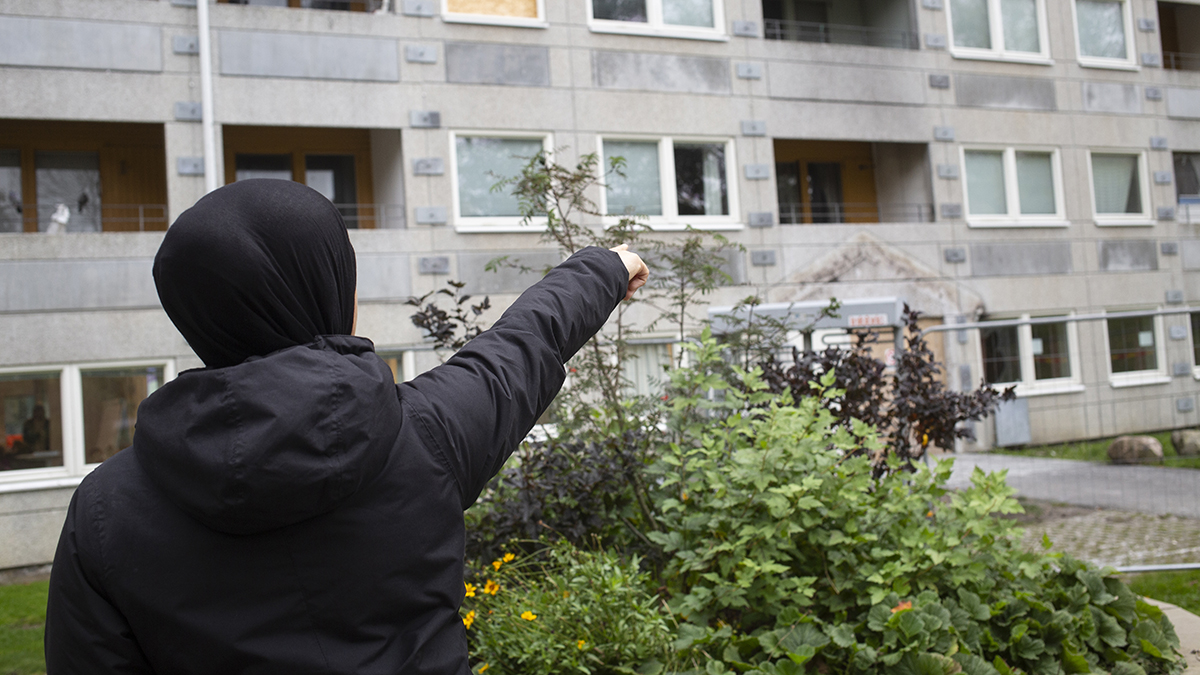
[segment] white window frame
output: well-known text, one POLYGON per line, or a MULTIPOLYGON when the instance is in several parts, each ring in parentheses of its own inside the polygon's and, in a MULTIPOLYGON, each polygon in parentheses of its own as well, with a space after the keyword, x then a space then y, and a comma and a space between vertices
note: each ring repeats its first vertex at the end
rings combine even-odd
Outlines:
POLYGON ((640 22, 594 19, 593 0, 585 0, 588 27, 591 32, 716 41, 728 41, 729 37, 725 30, 724 0, 711 0, 713 7, 714 26, 710 28, 664 24, 662 18, 662 0, 646 0, 647 22, 640 22))
POLYGON ((1009 228, 1068 227, 1070 223, 1065 216, 1065 205, 1060 148, 1045 146, 962 145, 959 150, 964 209, 968 226, 974 228, 1009 228), (1002 152, 1004 173, 1007 214, 970 214, 969 179, 965 156, 968 151, 1002 152), (1050 153, 1051 157, 1055 207, 1055 214, 1043 214, 1021 215, 1020 210, 1019 188, 1015 156, 1017 152, 1029 152, 1050 153))
POLYGON ((1171 382, 1172 378, 1168 372, 1163 314, 1153 315, 1153 327, 1157 368, 1153 370, 1136 371, 1124 373, 1116 373, 1112 372, 1111 347, 1109 339, 1108 319, 1104 320, 1102 332, 1103 336, 1105 369, 1111 388, 1122 388, 1140 386, 1167 384, 1171 382))
POLYGON ((1146 152, 1125 148, 1092 148, 1087 150, 1087 177, 1093 217, 1096 226, 1152 226, 1157 223, 1152 215, 1153 210, 1146 152), (1102 214, 1097 211, 1092 154, 1137 155, 1142 207, 1142 212, 1138 214, 1102 214))
POLYGON ((491 131, 486 130, 452 130, 449 134, 449 151, 450 165, 449 170, 452 187, 452 215, 451 220, 458 233, 490 233, 543 232, 548 224, 545 217, 532 218, 527 223, 522 216, 481 216, 465 217, 461 215, 461 211, 457 165, 457 146, 456 142, 459 137, 481 137, 503 139, 541 140, 545 151, 549 157, 553 158, 553 134, 549 132, 491 131))
MULTIPOLYGON (((1072 374, 1063 378, 1036 379, 1034 356, 1032 349, 1032 324, 1016 325, 1018 341, 1020 381, 989 384, 1000 389, 1016 385, 1015 393, 1019 398, 1084 392, 1086 388, 1082 381, 1082 374, 1077 323, 1069 319, 1075 315, 1074 311, 1062 315, 1053 314, 1033 316, 1027 313, 1014 318, 1021 320, 1028 320, 1032 318, 1060 318, 1067 328, 1068 354, 1072 374)), ((983 362, 983 342, 981 333, 977 332, 977 357, 976 366, 982 380, 985 374, 983 362)))
POLYGON ((175 359, 146 359, 140 360, 34 365, 0 368, 0 374, 7 375, 58 373, 60 381, 60 403, 61 417, 58 421, 62 436, 63 466, 13 470, 0 472, 0 493, 71 487, 77 486, 83 478, 100 464, 87 464, 84 434, 81 372, 87 371, 145 367, 162 367, 164 375, 163 386, 178 376, 175 359))
POLYGON ((1121 0, 1125 37, 1126 55, 1123 59, 1088 56, 1082 54, 1076 6, 1077 0, 1070 0, 1071 13, 1075 42, 1077 59, 1080 66, 1085 67, 1125 70, 1141 70, 1135 59, 1136 49, 1135 45, 1136 35, 1133 29, 1132 13, 1130 0, 1121 0))
POLYGON ((995 46, 1004 44, 1003 27, 1003 19, 999 0, 987 0, 990 39, 993 47, 989 49, 956 46, 954 41, 952 7, 952 2, 945 3, 948 38, 948 49, 954 58, 980 60, 1009 61, 1042 65, 1053 65, 1054 61, 1050 56, 1045 4, 1045 0, 1036 0, 1036 11, 1038 22, 1039 52, 1035 53, 1009 50, 995 46))
MULTIPOLYGON (((660 196, 662 200, 662 215, 648 216, 638 221, 657 231, 681 231, 689 227, 699 230, 740 230, 745 227, 741 221, 738 194, 738 178, 734 139, 729 137, 669 136, 644 136, 619 134, 597 136, 598 171, 601 184, 600 195, 597 203, 601 214, 607 214, 606 164, 604 150, 604 140, 619 142, 656 142, 658 146, 660 196), (717 216, 679 216, 674 159, 674 146, 675 142, 686 143, 722 143, 725 147, 725 165, 728 203, 728 214, 717 216)), ((603 220, 605 226, 615 226, 622 217, 618 215, 604 215, 603 220)))
POLYGON ((441 0, 441 14, 443 22, 452 23, 466 23, 513 27, 548 28, 549 24, 545 17, 545 0, 536 0, 537 14, 536 18, 518 17, 512 17, 497 15, 452 12, 449 8, 449 0, 441 0))

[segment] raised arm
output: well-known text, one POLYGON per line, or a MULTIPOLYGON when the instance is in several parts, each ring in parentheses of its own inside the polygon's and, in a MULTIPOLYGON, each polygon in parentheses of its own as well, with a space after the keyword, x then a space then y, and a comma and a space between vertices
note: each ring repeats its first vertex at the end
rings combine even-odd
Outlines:
POLYGON ((470 506, 545 410, 564 382, 564 364, 602 327, 617 304, 644 283, 648 272, 639 257, 621 248, 613 251, 590 247, 575 253, 519 297, 494 326, 474 339, 444 364, 400 386, 400 396, 425 411, 461 489, 463 509, 470 506))

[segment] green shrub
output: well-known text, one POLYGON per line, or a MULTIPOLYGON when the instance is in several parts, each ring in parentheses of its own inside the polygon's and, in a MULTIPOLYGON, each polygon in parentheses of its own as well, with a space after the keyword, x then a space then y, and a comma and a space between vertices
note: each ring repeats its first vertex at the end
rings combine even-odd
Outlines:
POLYGON ((587 552, 560 541, 523 560, 510 554, 493 562, 482 575, 469 583, 462 613, 468 634, 474 673, 488 671, 490 675, 545 675, 571 673, 609 674, 660 671, 670 655, 669 646, 673 636, 668 616, 657 596, 648 590, 649 574, 639 571, 637 558, 624 563, 613 552, 587 552))
POLYGON ((994 516, 1021 510, 1003 476, 975 471, 971 487, 958 493, 941 488, 949 477, 951 463, 894 467, 874 476, 869 455, 854 450, 880 448, 875 430, 864 424, 838 425, 825 402, 841 396, 829 371, 813 387, 818 395, 797 401, 767 393, 757 374, 742 372, 738 388, 720 380, 719 348, 709 340, 693 348, 693 367, 673 373, 671 442, 663 445, 651 473, 658 492, 659 530, 649 534, 670 556, 663 574, 673 611, 690 624, 682 627, 675 646, 712 674, 729 668, 766 674, 812 672, 969 674, 1110 672, 1123 674, 1179 672, 1182 668, 1172 627, 1159 610, 1142 602, 1116 577, 1061 555, 1020 551, 1020 532, 1012 521, 994 516))

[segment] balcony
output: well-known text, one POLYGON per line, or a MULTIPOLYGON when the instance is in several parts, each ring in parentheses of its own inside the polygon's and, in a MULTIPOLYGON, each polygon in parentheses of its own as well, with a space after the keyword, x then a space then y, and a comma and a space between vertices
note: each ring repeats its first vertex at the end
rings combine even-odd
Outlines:
POLYGON ((927 146, 919 144, 777 139, 774 143, 779 219, 780 224, 889 223, 926 223, 935 220, 928 171, 927 146))
POLYGON ((765 19, 765 39, 853 45, 915 50, 919 48, 918 34, 912 31, 851 25, 843 25, 801 21, 791 21, 780 19, 765 19))
POLYGON ((1200 5, 1165 2, 1158 2, 1158 10, 1163 61, 1163 68, 1177 70, 1200 71, 1200 5))
POLYGON ((374 12, 383 8, 385 0, 217 0, 222 4, 285 7, 342 11, 374 12))
POLYGON ((919 48, 918 34, 913 25, 909 6, 905 0, 834 0, 827 2, 808 0, 763 0, 765 35, 767 39, 789 41, 853 45, 915 50, 919 48))

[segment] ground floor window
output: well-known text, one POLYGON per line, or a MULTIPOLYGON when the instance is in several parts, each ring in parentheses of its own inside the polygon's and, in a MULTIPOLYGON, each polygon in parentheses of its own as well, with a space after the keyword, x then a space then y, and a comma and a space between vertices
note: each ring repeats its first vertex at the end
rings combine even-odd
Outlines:
POLYGON ((0 471, 53 467, 63 466, 63 450, 61 398, 61 379, 59 371, 31 372, 0 375, 0 399, 3 403, 5 441, 0 456, 0 471))
POLYGON ((1080 389, 1079 377, 1075 367, 1078 351, 1074 325, 1066 320, 1059 321, 1054 317, 1033 317, 1025 315, 1018 318, 1032 322, 1028 324, 980 328, 980 343, 983 378, 988 385, 1018 385, 1018 394, 1059 393, 1080 389))

